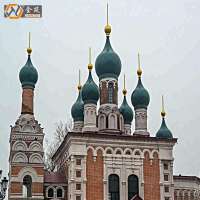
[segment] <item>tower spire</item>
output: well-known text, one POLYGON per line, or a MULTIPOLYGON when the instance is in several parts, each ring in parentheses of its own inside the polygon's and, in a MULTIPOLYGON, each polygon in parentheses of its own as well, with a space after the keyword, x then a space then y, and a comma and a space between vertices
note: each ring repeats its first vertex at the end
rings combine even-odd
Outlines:
POLYGON ((92 61, 91 48, 90 46, 89 49, 89 59, 88 68, 90 72, 93 68, 93 65, 91 59, 92 61))
POLYGON ((28 45, 27 52, 29 56, 32 52, 31 45, 31 33, 29 31, 29 35, 28 39, 29 37, 28 41, 28 45))
POLYGON ((106 21, 106 25, 104 30, 106 34, 106 36, 109 36, 111 32, 111 26, 109 24, 109 11, 108 2, 107 5, 107 12, 106 21))
POLYGON ((164 96, 162 94, 162 106, 161 115, 163 118, 167 115, 166 114, 164 106, 164 96))
POLYGON ((141 65, 140 60, 140 54, 138 52, 138 70, 137 71, 138 77, 141 77, 142 73, 141 65))
POLYGON ((79 68, 79 76, 78 89, 80 91, 82 87, 81 82, 81 72, 79 68))
POLYGON ((126 87, 126 82, 125 75, 124 73, 124 78, 123 87, 123 91, 122 91, 124 96, 126 96, 127 92, 126 87))
POLYGON ((109 15, 108 10, 108 2, 107 4, 107 26, 109 24, 108 19, 109 21, 109 16, 108 13, 109 15))

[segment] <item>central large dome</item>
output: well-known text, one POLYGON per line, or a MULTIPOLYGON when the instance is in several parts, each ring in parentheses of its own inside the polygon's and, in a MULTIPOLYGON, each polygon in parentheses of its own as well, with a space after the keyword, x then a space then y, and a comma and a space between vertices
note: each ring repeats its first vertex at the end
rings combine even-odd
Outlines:
POLYGON ((96 60, 95 65, 95 69, 98 76, 100 80, 104 78, 113 78, 118 79, 119 76, 121 71, 121 61, 118 55, 114 52, 110 43, 110 40, 108 35, 107 37, 104 49, 103 50, 99 55, 96 60))

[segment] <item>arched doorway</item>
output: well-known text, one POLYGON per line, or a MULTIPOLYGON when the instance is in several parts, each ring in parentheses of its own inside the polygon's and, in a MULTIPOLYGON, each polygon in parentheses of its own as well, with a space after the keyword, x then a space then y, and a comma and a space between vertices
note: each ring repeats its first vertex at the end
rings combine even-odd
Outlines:
POLYGON ((135 195, 139 194, 139 190, 138 177, 135 175, 130 175, 128 178, 128 200, 131 200, 135 195))
POLYGON ((26 197, 32 197, 32 179, 30 175, 26 175, 23 179, 23 196, 26 197))
POLYGON ((108 180, 109 178, 109 200, 120 200, 120 193, 119 180, 119 176, 115 174, 110 174, 108 180))

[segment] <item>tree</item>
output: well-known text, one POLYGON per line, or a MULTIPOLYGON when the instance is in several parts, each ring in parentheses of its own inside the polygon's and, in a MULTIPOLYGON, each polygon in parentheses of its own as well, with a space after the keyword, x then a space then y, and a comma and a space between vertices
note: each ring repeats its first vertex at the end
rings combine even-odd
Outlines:
POLYGON ((56 123, 56 129, 54 133, 54 137, 52 142, 50 143, 48 139, 45 140, 46 144, 45 157, 44 159, 45 169, 49 171, 54 171, 55 167, 55 163, 52 160, 53 155, 54 155, 58 148, 64 140, 64 139, 68 132, 72 130, 72 119, 65 124, 61 121, 58 123, 56 123))

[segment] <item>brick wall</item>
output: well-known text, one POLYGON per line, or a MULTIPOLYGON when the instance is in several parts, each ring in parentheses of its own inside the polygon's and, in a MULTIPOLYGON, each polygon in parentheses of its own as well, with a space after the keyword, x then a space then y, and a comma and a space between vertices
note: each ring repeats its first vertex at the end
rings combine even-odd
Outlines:
POLYGON ((43 183, 38 183, 34 182, 33 184, 32 182, 32 193, 43 193, 43 183))
POLYGON ((154 153, 153 159, 151 160, 150 160, 148 151, 147 153, 146 151, 144 158, 144 200, 160 200, 160 174, 159 161, 157 153, 154 153))
POLYGON ((107 84, 105 80, 103 83, 102 81, 102 87, 100 89, 100 104, 104 104, 107 103, 108 99, 107 101, 108 97, 107 88, 107 84))
POLYGON ((10 188, 10 192, 13 193, 22 193, 22 183, 16 182, 12 182, 10 188))
POLYGON ((93 158, 93 153, 91 149, 89 149, 88 152, 86 164, 86 174, 87 178, 86 189, 86 199, 89 200, 103 200, 103 193, 104 195, 103 188, 103 160, 102 151, 98 149, 96 161, 93 158))
MULTIPOLYGON (((100 105, 108 103, 108 88, 107 83, 106 81, 102 81, 102 87, 100 89, 100 105)), ((113 85, 113 102, 114 104, 118 104, 118 85, 116 82, 115 87, 113 85)))
MULTIPOLYGON (((26 167, 26 165, 24 166, 12 166, 11 169, 11 176, 17 176, 21 169, 25 167, 26 167)), ((42 167, 33 167, 39 176, 40 175, 44 175, 44 168, 42 167)))
POLYGON ((20 112, 25 113, 27 113, 32 114, 33 112, 33 96, 34 94, 32 89, 26 89, 28 88, 24 89, 23 88, 22 99, 22 111, 20 112))

